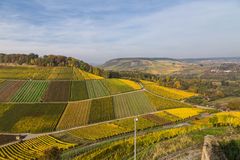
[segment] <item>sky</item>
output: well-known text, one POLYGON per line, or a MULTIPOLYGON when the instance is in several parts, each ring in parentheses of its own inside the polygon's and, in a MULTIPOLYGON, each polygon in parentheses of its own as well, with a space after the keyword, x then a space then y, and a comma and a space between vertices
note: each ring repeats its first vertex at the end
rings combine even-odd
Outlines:
POLYGON ((48 54, 56 54, 70 56, 78 58, 94 64, 100 64, 113 58, 128 57, 158 57, 181 58, 225 57, 233 57, 240 56, 240 0, 0 0, 0 53, 36 53, 41 55, 48 54))

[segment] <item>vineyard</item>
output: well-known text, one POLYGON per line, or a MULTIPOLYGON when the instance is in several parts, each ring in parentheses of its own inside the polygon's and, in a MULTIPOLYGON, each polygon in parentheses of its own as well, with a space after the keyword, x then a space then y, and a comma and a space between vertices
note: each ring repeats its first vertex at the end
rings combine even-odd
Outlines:
POLYGON ((92 100, 91 105, 89 119, 89 123, 93 123, 105 121, 114 119, 115 118, 113 105, 113 101, 112 97, 108 97, 106 98, 96 99, 92 100))
POLYGON ((168 99, 161 97, 157 97, 157 96, 152 94, 148 92, 144 92, 145 94, 148 98, 153 106, 158 110, 168 109, 173 108, 190 107, 192 107, 191 105, 184 103, 182 103, 182 102, 169 99, 168 99))
POLYGON ((10 101, 11 97, 14 96, 14 95, 21 87, 25 82, 23 81, 5 81, 1 83, 0 90, 0 102, 6 102, 10 101))
POLYGON ((24 133, 28 132, 33 133, 45 132, 54 130, 57 124, 60 117, 64 110, 66 105, 64 104, 12 104, 14 105, 8 104, 0 104, 0 131, 5 132, 11 132, 24 133))
POLYGON ((104 84, 111 94, 116 94, 126 92, 132 91, 135 89, 133 88, 120 80, 121 79, 105 79, 100 81, 104 84))
POLYGON ((70 96, 71 81, 51 81, 48 88, 46 92, 43 100, 46 102, 52 102, 65 101, 65 102, 69 100, 70 96))
MULTIPOLYGON (((108 157, 110 159, 127 159, 131 157, 132 157, 133 138, 130 138, 126 139, 113 142, 110 144, 103 145, 100 147, 96 149, 90 150, 79 156, 75 159, 104 159, 104 157, 108 157)), ((155 144, 163 140, 169 139, 178 136, 193 132, 194 131, 198 131, 203 127, 199 126, 187 126, 183 127, 182 127, 164 130, 151 133, 141 136, 141 135, 137 137, 138 154, 142 155, 140 153, 148 148, 154 144, 155 144)))
POLYGON ((71 96, 70 100, 73 101, 88 99, 88 97, 89 99, 86 85, 86 81, 72 81, 71 86, 71 96))
POLYGON ((43 96, 45 92, 48 87, 48 82, 46 81, 27 81, 16 93, 12 98, 11 101, 14 102, 39 102, 41 101, 43 96))
POLYGON ((142 114, 156 111, 155 108, 153 108, 149 101, 143 92, 136 92, 136 93, 121 95, 113 97, 113 100, 116 117, 119 118, 126 117, 134 115, 142 114))
POLYGON ((44 156, 44 151, 45 151, 52 148, 53 147, 57 147, 60 149, 67 149, 74 146, 74 144, 63 142, 56 139, 50 136, 43 136, 33 139, 29 140, 19 143, 14 144, 0 148, 0 159, 21 159, 30 160, 40 158, 44 156))
POLYGON ((166 112, 174 116, 178 117, 182 119, 184 119, 198 115, 203 112, 204 112, 204 110, 196 108, 175 108, 177 109, 172 109, 166 110, 166 112))
POLYGON ((213 117, 209 120, 214 126, 228 126, 239 127, 240 125, 240 112, 235 112, 231 111, 233 112, 222 112, 218 113, 213 117))
POLYGON ((163 97, 166 97, 167 98, 179 100, 188 98, 194 96, 198 95, 197 94, 189 92, 184 91, 171 88, 169 88, 157 85, 156 83, 145 81, 141 81, 146 89, 154 93, 163 97))
POLYGON ((31 79, 38 80, 79 80, 100 79, 104 79, 102 77, 86 72, 76 68, 70 67, 37 67, 31 66, 33 67, 21 66, 17 66, 19 67, 13 66, 0 66, 0 79, 23 79, 27 80, 31 79))
POLYGON ((135 82, 130 80, 125 79, 121 79, 119 80, 126 84, 133 88, 133 89, 137 90, 141 89, 141 86, 135 82))
POLYGON ((90 111, 91 105, 91 101, 82 101, 84 102, 69 103, 66 108, 58 124, 57 129, 63 129, 70 128, 74 127, 88 124, 90 111))
POLYGON ((126 132, 125 129, 125 128, 120 127, 114 124, 111 124, 107 123, 105 124, 101 124, 88 127, 86 127, 79 129, 68 132, 69 133, 74 136, 83 139, 96 140, 113 136, 114 135, 118 135, 118 134, 126 132))
POLYGON ((110 95, 109 91, 108 90, 103 84, 101 81, 97 80, 90 80, 86 81, 86 84, 89 98, 94 98, 106 96, 110 95))

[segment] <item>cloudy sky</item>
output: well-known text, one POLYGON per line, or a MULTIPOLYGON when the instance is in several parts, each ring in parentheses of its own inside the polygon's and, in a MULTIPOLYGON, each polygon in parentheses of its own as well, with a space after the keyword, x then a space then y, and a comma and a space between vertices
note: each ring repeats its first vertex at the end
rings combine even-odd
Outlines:
POLYGON ((9 53, 29 53, 31 52, 41 54, 60 54, 79 58, 91 63, 99 64, 112 58, 125 57, 166 57, 179 58, 240 56, 240 0, 0 0, 0 52, 9 53))

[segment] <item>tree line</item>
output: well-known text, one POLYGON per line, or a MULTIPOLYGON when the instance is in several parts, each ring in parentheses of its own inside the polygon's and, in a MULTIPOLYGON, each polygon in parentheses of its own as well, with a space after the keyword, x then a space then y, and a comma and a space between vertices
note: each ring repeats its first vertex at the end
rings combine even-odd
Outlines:
POLYGON ((28 54, 8 54, 0 53, 0 63, 8 63, 22 65, 31 65, 44 66, 48 66, 52 67, 59 66, 76 67, 87 72, 88 72, 101 76, 105 76, 104 70, 101 69, 93 66, 81 60, 76 59, 71 57, 68 57, 60 55, 48 55, 40 56, 37 54, 32 53, 28 54))

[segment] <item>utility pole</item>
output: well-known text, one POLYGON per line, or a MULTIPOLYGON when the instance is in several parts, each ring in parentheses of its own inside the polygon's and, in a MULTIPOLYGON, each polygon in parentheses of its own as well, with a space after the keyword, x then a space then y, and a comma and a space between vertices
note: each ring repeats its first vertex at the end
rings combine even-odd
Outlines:
POLYGON ((134 160, 136 160, 136 150, 137 152, 136 145, 136 139, 137 125, 136 127, 138 119, 136 116, 134 119, 134 160))

